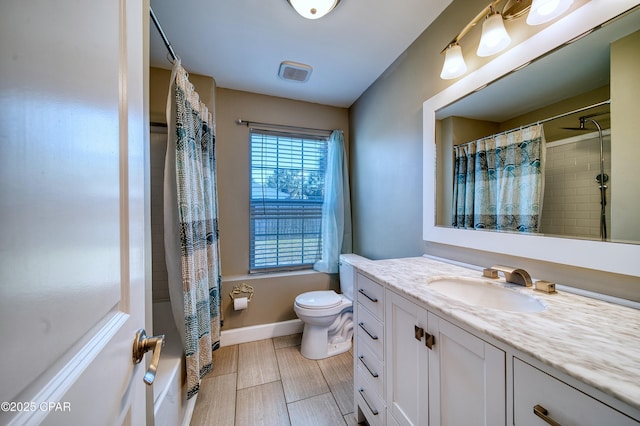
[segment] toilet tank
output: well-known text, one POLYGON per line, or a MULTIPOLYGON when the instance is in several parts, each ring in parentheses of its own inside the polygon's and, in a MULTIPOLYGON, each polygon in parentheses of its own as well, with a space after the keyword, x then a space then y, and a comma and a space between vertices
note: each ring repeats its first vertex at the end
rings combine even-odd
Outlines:
POLYGON ((353 254, 341 254, 339 261, 339 270, 340 286, 342 294, 350 300, 354 300, 354 292, 356 273, 354 266, 350 262, 354 260, 367 260, 366 258, 353 254))

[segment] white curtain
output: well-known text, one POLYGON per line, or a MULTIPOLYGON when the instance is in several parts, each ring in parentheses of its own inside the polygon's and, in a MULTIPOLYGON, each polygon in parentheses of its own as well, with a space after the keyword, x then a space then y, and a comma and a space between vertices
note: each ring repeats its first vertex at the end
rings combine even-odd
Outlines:
POLYGON ((333 130, 330 136, 328 144, 327 163, 322 214, 322 258, 314 264, 314 269, 321 272, 332 273, 338 273, 339 254, 352 252, 352 239, 349 183, 347 162, 345 152, 343 132, 339 130, 333 130))

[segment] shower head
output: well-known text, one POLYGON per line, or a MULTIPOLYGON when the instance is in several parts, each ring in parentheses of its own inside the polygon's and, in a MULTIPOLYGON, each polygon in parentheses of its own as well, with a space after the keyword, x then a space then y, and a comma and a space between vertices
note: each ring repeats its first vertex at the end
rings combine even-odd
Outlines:
POLYGON ((585 131, 590 130, 585 128, 585 124, 587 116, 584 116, 579 118, 580 122, 580 127, 563 127, 561 128, 567 130, 580 131, 585 131))
POLYGON ((592 131, 589 129, 587 129, 585 125, 587 121, 596 121, 591 117, 595 117, 609 114, 609 112, 604 112, 602 113, 598 113, 590 114, 579 117, 579 121, 580 125, 579 127, 563 127, 561 128, 565 130, 580 131, 592 131))

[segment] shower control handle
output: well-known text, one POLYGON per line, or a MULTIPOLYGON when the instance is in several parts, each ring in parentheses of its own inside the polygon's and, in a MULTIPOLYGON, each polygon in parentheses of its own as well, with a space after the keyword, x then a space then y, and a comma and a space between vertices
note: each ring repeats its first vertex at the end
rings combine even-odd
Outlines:
POLYGON ((145 374, 143 380, 148 385, 152 385, 155 379, 157 368, 158 366, 161 349, 164 345, 165 341, 165 335, 160 335, 151 337, 147 337, 146 332, 143 328, 137 331, 133 344, 133 356, 132 356, 134 364, 137 364, 141 362, 145 353, 152 349, 153 353, 153 357, 148 370, 145 374))

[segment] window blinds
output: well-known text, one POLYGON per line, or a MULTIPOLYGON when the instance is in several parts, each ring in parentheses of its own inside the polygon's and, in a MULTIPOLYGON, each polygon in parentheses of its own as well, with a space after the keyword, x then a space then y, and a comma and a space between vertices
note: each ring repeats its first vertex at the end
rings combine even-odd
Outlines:
POLYGON ((250 240, 250 272, 263 272, 269 270, 286 270, 311 267, 320 257, 322 244, 321 224, 327 151, 327 138, 317 136, 285 133, 268 130, 251 129, 250 135, 251 159, 250 240))

